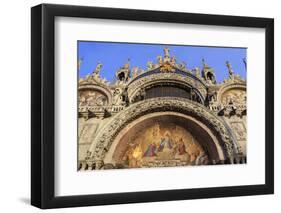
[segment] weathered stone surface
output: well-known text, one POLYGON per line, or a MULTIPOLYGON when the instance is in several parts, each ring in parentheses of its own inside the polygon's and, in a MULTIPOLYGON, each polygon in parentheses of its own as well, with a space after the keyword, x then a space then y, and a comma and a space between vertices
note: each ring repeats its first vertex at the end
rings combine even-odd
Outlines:
MULTIPOLYGON (((79 95, 78 110, 78 157, 79 161, 78 165, 78 169, 85 170, 102 169, 125 168, 129 166, 119 162, 103 162, 109 150, 114 153, 115 149, 112 145, 120 136, 120 132, 133 127, 131 125, 139 119, 153 113, 169 112, 191 117, 202 123, 214 139, 218 141, 225 157, 224 159, 210 161, 209 164, 226 163, 245 163, 247 154, 246 146, 247 136, 247 98, 246 81, 234 72, 230 63, 226 61, 229 77, 221 83, 217 83, 214 70, 203 61, 203 67, 200 71, 198 67, 190 70, 187 67, 185 62, 177 63, 176 56, 171 56, 168 48, 164 48, 164 55, 157 57, 158 63, 148 62, 145 70, 136 67, 132 69, 132 76, 129 59, 124 66, 117 70, 116 75, 117 79, 113 84, 100 77, 100 72, 102 72, 102 64, 98 63, 92 74, 86 76, 86 77, 79 80, 78 95, 79 95), (147 90, 157 85, 179 88, 186 93, 183 97, 167 95, 167 97, 155 93, 155 97, 147 99, 146 92, 147 90)), ((165 161, 161 160, 149 161, 144 161, 141 167, 183 166, 189 164, 178 159, 165 161)), ((205 150, 206 152, 212 152, 215 150, 205 150)))

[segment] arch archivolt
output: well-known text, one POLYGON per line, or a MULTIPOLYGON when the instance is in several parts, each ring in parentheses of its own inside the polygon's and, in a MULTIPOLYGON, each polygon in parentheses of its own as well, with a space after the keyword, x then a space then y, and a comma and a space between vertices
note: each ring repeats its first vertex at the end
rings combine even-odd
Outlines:
POLYGON ((79 86, 78 90, 80 91, 78 92, 87 91, 96 91, 102 94, 106 97, 108 101, 108 105, 111 105, 112 103, 112 94, 110 90, 104 87, 98 85, 94 85, 90 84, 92 85, 85 85, 79 86))
MULTIPOLYGON (((120 155, 120 153, 118 153, 117 146, 120 146, 120 142, 125 138, 126 139, 126 134, 132 130, 132 129, 137 128, 138 124, 143 123, 147 120, 160 118, 167 117, 172 117, 178 121, 180 119, 185 122, 190 123, 194 123, 198 129, 200 128, 201 133, 205 135, 205 141, 201 140, 200 142, 203 147, 207 147, 209 152, 211 152, 207 154, 214 160, 217 161, 223 160, 224 162, 225 158, 224 152, 217 138, 216 137, 208 127, 204 124, 191 116, 186 115, 178 112, 154 112, 156 113, 151 113, 143 116, 137 119, 129 124, 124 128, 121 131, 114 140, 107 153, 104 159, 104 163, 113 163, 112 160, 116 159, 116 155, 120 155)), ((124 141, 126 144, 126 140, 124 141)), ((139 131, 139 129, 136 130, 139 131)))
POLYGON ((96 142, 91 146, 89 150, 91 154, 90 159, 96 162, 107 160, 113 154, 119 140, 123 134, 143 119, 147 119, 150 116, 156 116, 162 113, 176 116, 180 116, 180 115, 186 119, 195 123, 199 126, 206 132, 207 132, 217 148, 219 159, 232 159, 236 153, 234 145, 234 139, 229 131, 227 124, 210 111, 202 106, 203 105, 181 98, 167 98, 163 97, 161 98, 154 98, 136 103, 131 105, 123 111, 113 117, 111 121, 99 132, 96 138, 96 142))
POLYGON ((203 102, 207 93, 205 85, 198 80, 193 78, 189 76, 185 76, 175 73, 159 73, 157 74, 152 74, 134 81, 130 84, 128 86, 128 95, 130 100, 134 99, 134 98, 138 93, 141 89, 148 87, 152 85, 164 83, 166 84, 169 83, 176 85, 178 85, 182 87, 193 88, 195 92, 199 95, 203 102))
POLYGON ((218 92, 218 99, 219 103, 223 104, 223 100, 222 100, 224 95, 228 92, 231 92, 233 90, 240 91, 241 93, 245 93, 246 95, 246 84, 244 83, 230 83, 232 84, 227 84, 221 87, 218 92))

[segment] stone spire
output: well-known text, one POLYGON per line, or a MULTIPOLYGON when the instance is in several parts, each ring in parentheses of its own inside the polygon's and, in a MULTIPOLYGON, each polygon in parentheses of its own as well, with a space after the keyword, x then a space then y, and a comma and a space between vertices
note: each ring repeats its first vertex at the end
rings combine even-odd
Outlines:
POLYGON ((98 75, 99 76, 102 66, 102 63, 100 62, 98 62, 95 69, 94 69, 93 73, 94 75, 98 75))
POLYGON ((129 60, 128 58, 127 63, 124 64, 123 67, 121 67, 118 71, 117 69, 116 76, 119 81, 126 82, 129 80, 130 76, 130 58, 129 60))
POLYGON ((204 58, 202 58, 202 69, 205 70, 212 70, 212 69, 206 62, 204 58))
POLYGON ((128 62, 124 64, 124 68, 127 69, 129 69, 130 65, 130 58, 128 58, 127 61, 128 62))
POLYGON ((77 65, 79 66, 77 68, 79 73, 80 69, 80 68, 83 62, 83 58, 79 58, 78 63, 77 65))
POLYGON ((170 49, 166 47, 164 49, 164 57, 170 57, 170 49))
POLYGON ((247 63, 246 58, 243 58, 243 62, 245 66, 245 70, 247 71, 247 63))
POLYGON ((234 73, 234 72, 230 63, 228 62, 230 61, 226 61, 226 65, 228 69, 229 74, 229 78, 232 79, 233 79, 234 73))
POLYGON ((170 49, 166 47, 164 49, 164 62, 170 62, 170 49))
POLYGON ((202 76, 205 81, 209 84, 216 84, 216 79, 214 71, 211 67, 207 65, 204 58, 202 60, 202 76))
POLYGON ((208 68, 208 65, 206 63, 204 58, 202 58, 202 61, 203 69, 208 68))

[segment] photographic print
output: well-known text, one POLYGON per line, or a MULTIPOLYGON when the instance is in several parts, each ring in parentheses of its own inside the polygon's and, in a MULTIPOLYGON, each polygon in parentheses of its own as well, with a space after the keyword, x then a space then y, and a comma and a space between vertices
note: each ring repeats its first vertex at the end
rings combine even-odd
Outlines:
POLYGON ((78 41, 78 119, 78 171, 112 169, 164 167, 235 164, 246 164, 247 125, 246 120, 246 73, 247 67, 246 60, 247 48, 233 47, 192 46, 180 45, 127 43, 84 41, 78 41))
POLYGON ((180 200, 270 194, 274 194, 274 19, 270 18, 202 14, 165 11, 138 10, 66 5, 41 4, 31 8, 31 175, 31 204, 40 208, 54 208, 180 200))

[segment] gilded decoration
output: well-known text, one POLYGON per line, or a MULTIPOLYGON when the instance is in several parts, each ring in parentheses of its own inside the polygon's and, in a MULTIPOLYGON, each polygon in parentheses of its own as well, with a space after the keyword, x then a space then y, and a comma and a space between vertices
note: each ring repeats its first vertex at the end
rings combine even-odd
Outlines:
POLYGON ((147 113, 157 112, 162 111, 178 111, 182 113, 191 114, 201 119, 210 126, 212 126, 213 131, 214 131, 218 134, 226 154, 228 157, 232 157, 235 150, 233 150, 233 139, 229 132, 229 128, 226 123, 221 120, 217 117, 210 111, 201 106, 197 103, 178 98, 156 98, 136 103, 132 105, 124 110, 120 114, 116 115, 115 119, 106 126, 101 133, 97 135, 98 139, 94 149, 92 155, 93 160, 99 160, 103 159, 106 153, 106 150, 109 150, 110 146, 114 139, 118 134, 118 132, 128 124, 139 117, 147 113), (109 135, 108 132, 113 133, 109 135))
MULTIPOLYGON (((202 59, 202 63, 195 67, 189 68, 188 63, 181 61, 171 52, 169 47, 165 47, 162 55, 156 56, 154 60, 150 60, 142 67, 133 66, 130 59, 124 61, 124 65, 118 66, 115 72, 114 80, 110 82, 105 79, 103 73, 109 72, 102 62, 98 61, 93 67, 91 72, 78 80, 78 156, 78 170, 90 170, 132 168, 187 166, 242 163, 246 163, 247 115, 247 99, 246 80, 236 73, 229 61, 223 62, 228 76, 218 82, 217 73, 210 65, 208 58, 202 59)), ((78 72, 84 63, 85 59, 78 61, 78 72)))
POLYGON ((193 136, 188 131, 183 128, 172 123, 162 124, 156 123, 139 132, 135 135, 133 140, 128 144, 127 148, 122 156, 119 160, 119 164, 122 164, 130 168, 139 167, 149 167, 155 164, 175 163, 179 163, 187 165, 200 165, 208 163, 208 157, 203 149, 193 136))

